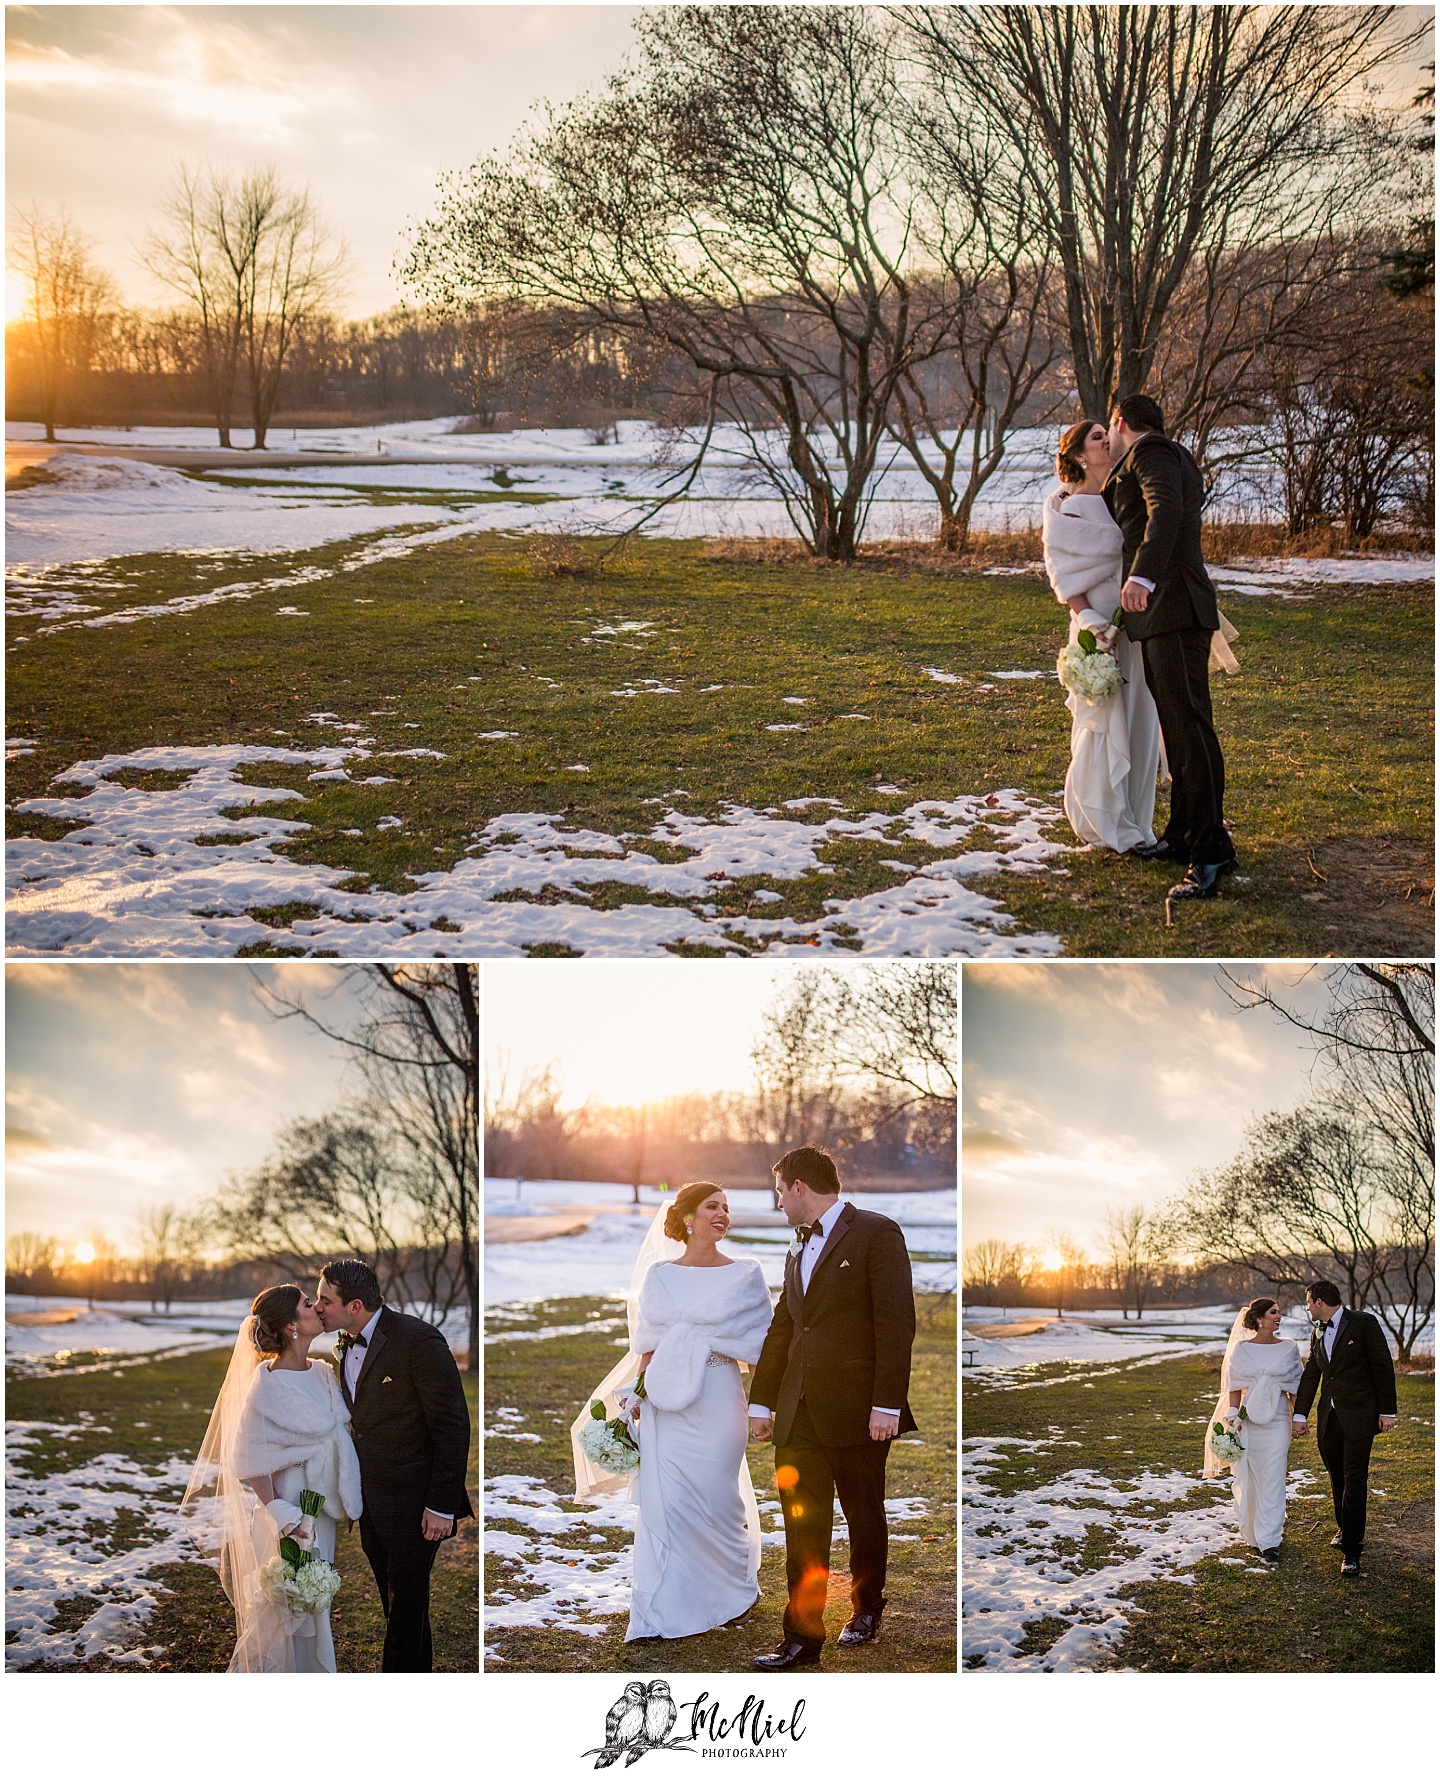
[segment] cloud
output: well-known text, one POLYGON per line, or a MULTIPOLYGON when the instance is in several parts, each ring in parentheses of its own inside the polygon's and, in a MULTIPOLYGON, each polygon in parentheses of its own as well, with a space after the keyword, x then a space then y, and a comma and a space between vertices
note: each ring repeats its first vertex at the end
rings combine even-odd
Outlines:
POLYGON ((7 1120, 5 1134, 6 1153, 13 1158, 29 1153, 35 1153, 53 1150, 56 1145, 46 1136, 22 1123, 7 1120))

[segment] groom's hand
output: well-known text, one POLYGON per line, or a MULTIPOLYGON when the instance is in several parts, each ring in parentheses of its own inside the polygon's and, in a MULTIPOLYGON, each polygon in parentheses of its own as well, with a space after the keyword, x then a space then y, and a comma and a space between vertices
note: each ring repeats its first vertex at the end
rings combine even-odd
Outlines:
POLYGON ((891 1439, 897 1436, 899 1429, 900 1416, 872 1409, 869 1421, 869 1435, 872 1440, 883 1441, 891 1439))
POLYGON ((1392 1431, 1396 1423, 1396 1416, 1390 1415, 1381 1415, 1379 1418, 1379 1432, 1384 1433, 1392 1431))
POLYGON ((1308 1436, 1309 1429, 1307 1419, 1295 1415, 1292 1419, 1292 1437, 1297 1438, 1303 1438, 1308 1436))
POLYGON ((1127 579, 1122 588, 1120 599, 1122 609, 1128 612, 1145 612, 1150 596, 1150 589, 1134 579, 1127 579))
POLYGON ((774 1426, 773 1417, 750 1416, 749 1421, 749 1436, 752 1441, 759 1442, 767 1442, 772 1438, 774 1426))
POLYGON ((422 1535, 426 1541, 439 1541, 449 1536, 454 1522, 453 1518, 425 1509, 422 1515, 422 1535))

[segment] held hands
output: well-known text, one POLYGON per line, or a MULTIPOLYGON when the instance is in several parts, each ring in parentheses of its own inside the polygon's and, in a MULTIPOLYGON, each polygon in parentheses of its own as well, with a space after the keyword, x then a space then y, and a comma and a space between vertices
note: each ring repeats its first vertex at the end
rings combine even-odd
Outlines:
POLYGON ((441 1541, 450 1535, 453 1523, 452 1518, 424 1509, 422 1516, 422 1535, 426 1541, 441 1541))
POLYGON ((1397 1417, 1393 1415, 1381 1415, 1379 1418, 1378 1429, 1381 1434, 1386 1433, 1394 1429, 1397 1417))
POLYGON ((1121 589, 1120 602, 1123 610, 1129 612, 1144 612, 1147 608, 1151 590, 1128 578, 1121 589))
POLYGON ((751 1416, 748 1422, 750 1440, 757 1442, 769 1442, 773 1436, 774 1426, 773 1417, 767 1417, 751 1416))
POLYGON ((872 1410, 869 1419, 869 1435, 872 1440, 883 1442, 898 1436, 900 1416, 872 1410))
POLYGON ((1292 1436, 1298 1439, 1308 1436, 1309 1430, 1307 1419, 1297 1415, 1292 1417, 1292 1436))

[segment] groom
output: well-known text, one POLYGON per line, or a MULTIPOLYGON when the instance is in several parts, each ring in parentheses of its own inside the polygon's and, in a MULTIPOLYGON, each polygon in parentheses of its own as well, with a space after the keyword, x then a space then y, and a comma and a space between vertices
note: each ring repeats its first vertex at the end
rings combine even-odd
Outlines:
POLYGON ((1325 1279, 1307 1286, 1306 1305, 1313 1327, 1312 1343, 1294 1405, 1293 1430, 1296 1437, 1307 1436, 1309 1408, 1319 1393, 1318 1448, 1331 1479, 1337 1533, 1331 1544, 1342 1551, 1341 1576, 1357 1577, 1365 1530, 1370 1453, 1375 1435, 1393 1430, 1397 1412, 1395 1372, 1387 1338, 1375 1316, 1342 1307, 1338 1287, 1325 1279))
POLYGON ((842 1647, 865 1643, 877 1636, 884 1607, 888 1540, 885 1512, 885 1470, 891 1439, 916 1427, 907 1399, 915 1321, 911 1269, 902 1232, 895 1221, 842 1202, 834 1160, 825 1152, 804 1146, 785 1155, 773 1168, 777 1203, 794 1231, 781 1293, 754 1375, 749 1410, 752 1439, 775 1438, 776 1480, 785 1522, 788 1599, 782 1643, 752 1665, 775 1672, 818 1664, 824 1639, 834 1501, 837 1493, 851 1542, 852 1615, 838 1639, 842 1647))
POLYGON ((386 1619, 382 1672, 429 1672, 433 1665, 429 1611, 430 1575, 440 1543, 455 1534, 459 1518, 474 1516, 465 1481, 472 1426, 458 1369, 443 1334, 433 1325, 385 1306, 375 1272, 359 1259, 332 1260, 321 1269, 316 1307, 325 1329, 338 1332, 337 1366, 360 1466, 363 1501, 360 1541, 374 1573, 386 1619))
POLYGON ((1124 583, 1120 594, 1126 634, 1140 644, 1147 682, 1156 706, 1172 781, 1168 824, 1155 846, 1134 848, 1133 856, 1173 860, 1190 868, 1169 893, 1170 900, 1213 897, 1221 879, 1238 863, 1223 813, 1225 764, 1213 723, 1209 684, 1211 638, 1219 626, 1218 602, 1200 550, 1204 479, 1190 451, 1164 434, 1162 409, 1150 396, 1135 394, 1120 398, 1113 407, 1109 437, 1112 466, 1102 494, 1123 536, 1124 583))

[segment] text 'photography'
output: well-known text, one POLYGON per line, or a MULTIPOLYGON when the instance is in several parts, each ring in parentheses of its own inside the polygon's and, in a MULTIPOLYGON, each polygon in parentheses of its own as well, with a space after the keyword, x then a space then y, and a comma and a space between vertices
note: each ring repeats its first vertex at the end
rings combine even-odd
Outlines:
POLYGON ((845 969, 759 963, 719 973, 685 964, 492 965, 487 968, 485 1652, 493 1670, 637 1673, 945 1672, 955 1670, 956 1520, 956 981, 952 964, 894 964, 845 969))
POLYGON ((1334 964, 1248 966, 1086 965, 964 968, 963 1667, 979 1675, 998 1672, 1431 1673, 1434 1663, 1434 965, 1334 964))
POLYGON ((6 1667, 14 1672, 475 1672, 477 1664, 476 1412, 478 1408, 477 1028, 474 966, 193 965, 88 967, 11 964, 8 976, 6 1667))

